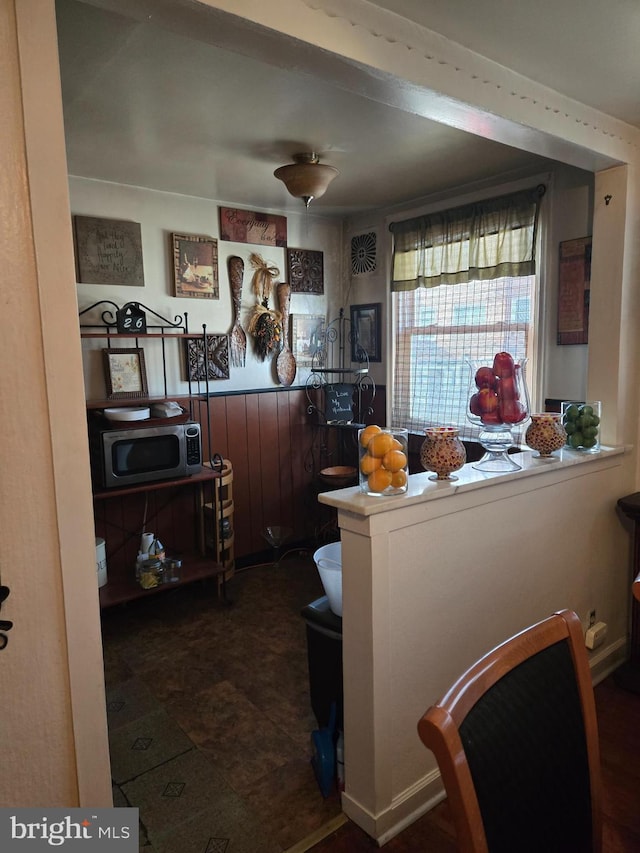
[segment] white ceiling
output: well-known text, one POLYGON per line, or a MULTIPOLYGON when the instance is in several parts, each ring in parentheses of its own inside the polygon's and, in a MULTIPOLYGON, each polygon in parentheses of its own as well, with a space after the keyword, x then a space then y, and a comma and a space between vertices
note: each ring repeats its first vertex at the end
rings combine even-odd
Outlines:
POLYGON ((476 52, 576 100, 640 128, 640 3, 636 0, 491 0, 369 0, 374 4, 421 24, 476 52))
MULTIPOLYGON (((309 51, 302 46, 277 44, 260 32, 259 49, 252 47, 251 33, 234 31, 234 18, 217 13, 214 45, 203 39, 211 37, 187 25, 189 8, 183 8, 179 28, 168 29, 144 18, 144 0, 56 0, 69 174, 220 200, 261 209, 299 209, 302 203, 291 198, 272 172, 295 152, 314 149, 341 172, 323 199, 312 202, 315 214, 343 217, 360 210, 385 208, 475 181, 545 169, 550 161, 367 99, 320 76, 325 56, 315 58, 316 73, 309 73, 309 51)), ((587 0, 374 0, 378 6, 402 14, 542 83, 555 88, 609 114, 640 126, 640 64, 634 59, 640 34, 640 5, 634 0, 612 0, 606 5, 587 0)))

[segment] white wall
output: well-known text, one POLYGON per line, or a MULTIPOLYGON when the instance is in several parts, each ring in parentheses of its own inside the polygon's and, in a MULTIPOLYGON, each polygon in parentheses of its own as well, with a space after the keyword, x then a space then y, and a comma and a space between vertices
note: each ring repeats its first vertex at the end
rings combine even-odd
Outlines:
POLYGON ((543 329, 544 340, 543 387, 544 397, 564 399, 585 399, 587 392, 587 377, 588 345, 557 345, 557 328, 559 244, 564 241, 592 235, 593 203, 593 177, 581 171, 568 169, 559 169, 554 173, 553 186, 553 203, 548 230, 544 235, 548 260, 544 285, 545 298, 543 307, 545 321, 543 329))
MULTIPOLYGON (((218 240, 219 282, 219 300, 174 297, 173 273, 170 246, 171 233, 201 235, 219 238, 218 205, 234 207, 233 200, 216 201, 79 178, 70 176, 69 183, 72 214, 136 221, 141 224, 145 287, 77 284, 80 311, 102 298, 112 300, 120 306, 129 301, 137 301, 168 318, 188 312, 189 332, 201 333, 204 322, 210 334, 228 334, 232 325, 232 305, 227 266, 228 256, 235 255, 242 257, 245 264, 242 299, 242 325, 246 328, 256 298, 251 288, 253 269, 249 263, 250 253, 257 253, 280 269, 279 281, 288 281, 285 249, 218 240)), ((289 312, 299 314, 318 314, 332 319, 339 311, 342 269, 341 225, 307 213, 300 201, 300 215, 287 214, 288 247, 323 251, 324 277, 324 295, 293 293, 289 312)), ((230 368, 229 380, 215 380, 211 391, 229 391, 278 387, 274 360, 260 361, 255 354, 249 335, 245 368, 230 368)), ((84 340, 84 349, 92 354, 85 358, 85 380, 89 399, 104 398, 103 374, 99 351, 103 344, 84 340)), ((161 394, 161 370, 158 360, 159 348, 141 341, 145 354, 150 394, 161 394)), ((168 352, 169 393, 188 393, 184 373, 168 352)), ((300 369, 293 384, 303 384, 309 372, 300 369)), ((277 307, 274 291, 269 301, 269 308, 277 307)), ((268 211, 282 215, 283 211, 268 211)))

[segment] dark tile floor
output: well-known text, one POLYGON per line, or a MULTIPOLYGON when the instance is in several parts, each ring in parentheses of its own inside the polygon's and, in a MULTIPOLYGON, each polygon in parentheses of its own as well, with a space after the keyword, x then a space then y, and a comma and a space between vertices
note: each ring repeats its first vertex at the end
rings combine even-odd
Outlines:
POLYGON ((310 732, 318 727, 310 707, 305 625, 300 615, 301 608, 324 593, 311 555, 296 552, 286 555, 277 566, 269 564, 238 572, 228 586, 232 607, 218 601, 214 583, 187 586, 102 613, 109 733, 115 804, 140 808, 140 848, 150 853, 282 853, 341 816, 339 796, 335 791, 325 800, 320 793, 310 762, 310 732))

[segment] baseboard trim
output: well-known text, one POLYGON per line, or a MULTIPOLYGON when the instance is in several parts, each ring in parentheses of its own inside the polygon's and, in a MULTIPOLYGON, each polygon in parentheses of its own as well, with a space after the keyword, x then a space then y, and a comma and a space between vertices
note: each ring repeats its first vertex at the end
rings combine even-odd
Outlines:
POLYGON ((389 807, 374 815, 346 793, 342 795, 343 812, 381 846, 386 843, 434 807, 446 797, 438 768, 436 768, 394 798, 389 807))
POLYGON ((602 649, 602 651, 592 657, 589 662, 594 686, 600 683, 622 664, 624 663, 628 655, 628 643, 626 638, 621 638, 602 649))

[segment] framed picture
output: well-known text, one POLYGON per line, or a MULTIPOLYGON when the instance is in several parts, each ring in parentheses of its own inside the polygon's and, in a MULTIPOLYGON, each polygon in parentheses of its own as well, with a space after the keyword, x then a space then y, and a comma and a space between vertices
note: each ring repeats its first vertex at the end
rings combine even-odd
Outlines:
POLYGON ((175 233, 171 235, 174 267, 174 290, 175 296, 214 299, 219 299, 218 262, 218 251, 217 240, 211 237, 194 235, 181 235, 175 233))
POLYGON ((192 381, 203 381, 207 378, 213 380, 229 379, 229 340, 228 335, 206 335, 207 364, 205 369, 205 344, 202 336, 186 340, 186 348, 187 378, 192 381))
POLYGON ((557 345, 588 344, 588 334, 592 237, 584 237, 559 243, 558 313, 557 345))
POLYGON ((317 251, 287 248, 287 257, 288 278, 292 293, 324 294, 323 268, 323 251, 317 251))
POLYGON ((359 362, 363 361, 361 350, 365 350, 370 362, 381 362, 381 303, 357 305, 351 306, 351 362, 359 362))
POLYGON ((108 399, 122 399, 148 397, 148 390, 143 348, 107 348, 102 350, 108 399))
POLYGON ((292 314, 290 318, 291 332, 291 348, 298 366, 311 366, 314 354, 323 346, 325 334, 325 317, 321 315, 312 315, 292 314))
POLYGON ((75 215, 73 216, 77 282, 84 283, 110 285, 144 286, 143 260, 140 223, 75 215))

